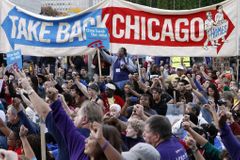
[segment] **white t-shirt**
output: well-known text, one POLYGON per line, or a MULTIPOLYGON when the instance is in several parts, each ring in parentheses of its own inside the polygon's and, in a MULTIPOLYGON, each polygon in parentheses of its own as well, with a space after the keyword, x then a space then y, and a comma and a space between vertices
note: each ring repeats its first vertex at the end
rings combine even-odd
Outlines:
POLYGON ((4 123, 6 120, 6 116, 4 112, 5 111, 0 110, 0 117, 3 121, 4 123))

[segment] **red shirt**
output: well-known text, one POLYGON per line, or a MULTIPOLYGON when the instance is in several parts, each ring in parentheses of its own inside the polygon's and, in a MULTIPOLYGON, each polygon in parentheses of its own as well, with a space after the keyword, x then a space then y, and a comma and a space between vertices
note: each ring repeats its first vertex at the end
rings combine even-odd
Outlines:
POLYGON ((8 149, 9 150, 16 152, 18 155, 22 155, 23 154, 23 150, 22 147, 14 148, 9 146, 8 149))
MULTIPOLYGON (((102 97, 104 104, 104 113, 110 112, 109 111, 110 105, 108 101, 108 97, 104 94, 103 93, 102 97)), ((114 102, 114 103, 120 105, 122 108, 125 102, 124 101, 120 96, 115 95, 113 96, 114 102)))

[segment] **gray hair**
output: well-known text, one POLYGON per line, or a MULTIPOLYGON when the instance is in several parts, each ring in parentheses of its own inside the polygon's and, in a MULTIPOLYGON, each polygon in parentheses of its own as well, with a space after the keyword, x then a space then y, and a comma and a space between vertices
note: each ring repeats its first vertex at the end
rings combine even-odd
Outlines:
POLYGON ((152 131, 151 132, 159 134, 161 139, 169 139, 172 135, 172 131, 171 124, 168 118, 163 116, 157 115, 153 116, 151 116, 146 122, 146 124, 150 127, 148 128, 152 131))
POLYGON ((80 109, 82 114, 86 115, 86 118, 87 116, 89 122, 95 122, 93 121, 100 122, 101 124, 103 116, 103 111, 102 106, 101 106, 98 104, 94 102, 88 101, 89 100, 85 101, 84 100, 83 104, 82 104, 80 109))

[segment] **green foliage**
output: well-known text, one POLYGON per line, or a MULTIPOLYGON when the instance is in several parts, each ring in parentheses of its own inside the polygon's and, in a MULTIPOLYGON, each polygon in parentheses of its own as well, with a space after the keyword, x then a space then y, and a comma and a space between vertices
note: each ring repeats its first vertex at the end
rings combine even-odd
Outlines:
POLYGON ((127 0, 129 1, 140 4, 157 8, 166 9, 179 10, 183 10, 197 8, 207 6, 218 3, 224 1, 222 0, 127 0))

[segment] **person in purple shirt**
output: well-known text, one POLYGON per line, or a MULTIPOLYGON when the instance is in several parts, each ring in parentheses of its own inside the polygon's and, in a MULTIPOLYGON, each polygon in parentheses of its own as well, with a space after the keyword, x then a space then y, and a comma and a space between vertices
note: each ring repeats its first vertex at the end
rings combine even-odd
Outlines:
POLYGON ((227 118, 227 116, 225 112, 222 112, 220 115, 219 121, 219 125, 221 136, 222 141, 224 145, 229 153, 233 160, 240 160, 240 144, 239 140, 235 137, 231 129, 227 123, 226 124, 227 118))
POLYGON ((184 160, 188 160, 188 156, 184 148, 180 142, 179 143, 178 139, 172 136, 171 127, 170 121, 166 117, 158 115, 153 115, 155 116, 152 116, 147 120, 144 128, 143 137, 145 141, 153 146, 157 149, 161 156, 161 159, 166 160, 177 160, 179 159, 184 160))
MULTIPOLYGON (((69 152, 69 160, 90 160, 88 159, 108 160, 104 154, 104 153, 108 151, 111 146, 108 144, 110 144, 119 152, 121 152, 120 134, 118 132, 116 128, 109 126, 104 126, 102 127, 104 139, 98 139, 94 138, 95 130, 91 130, 91 134, 89 138, 86 139, 83 135, 79 132, 77 127, 75 127, 73 122, 64 110, 61 102, 58 98, 58 94, 57 89, 51 87, 47 89, 47 94, 49 99, 52 104, 51 104, 49 108, 49 104, 45 102, 42 98, 38 96, 29 83, 24 73, 18 72, 12 68, 14 72, 16 77, 18 77, 19 84, 21 84, 22 88, 25 89, 31 102, 40 116, 46 118, 49 113, 52 112, 53 119, 57 128, 65 141, 69 152), (91 149, 93 151, 88 151, 91 149)), ((113 155, 110 154, 112 158, 111 160, 115 159, 113 155)), ((86 102, 85 105, 90 104, 92 102, 86 102)))

